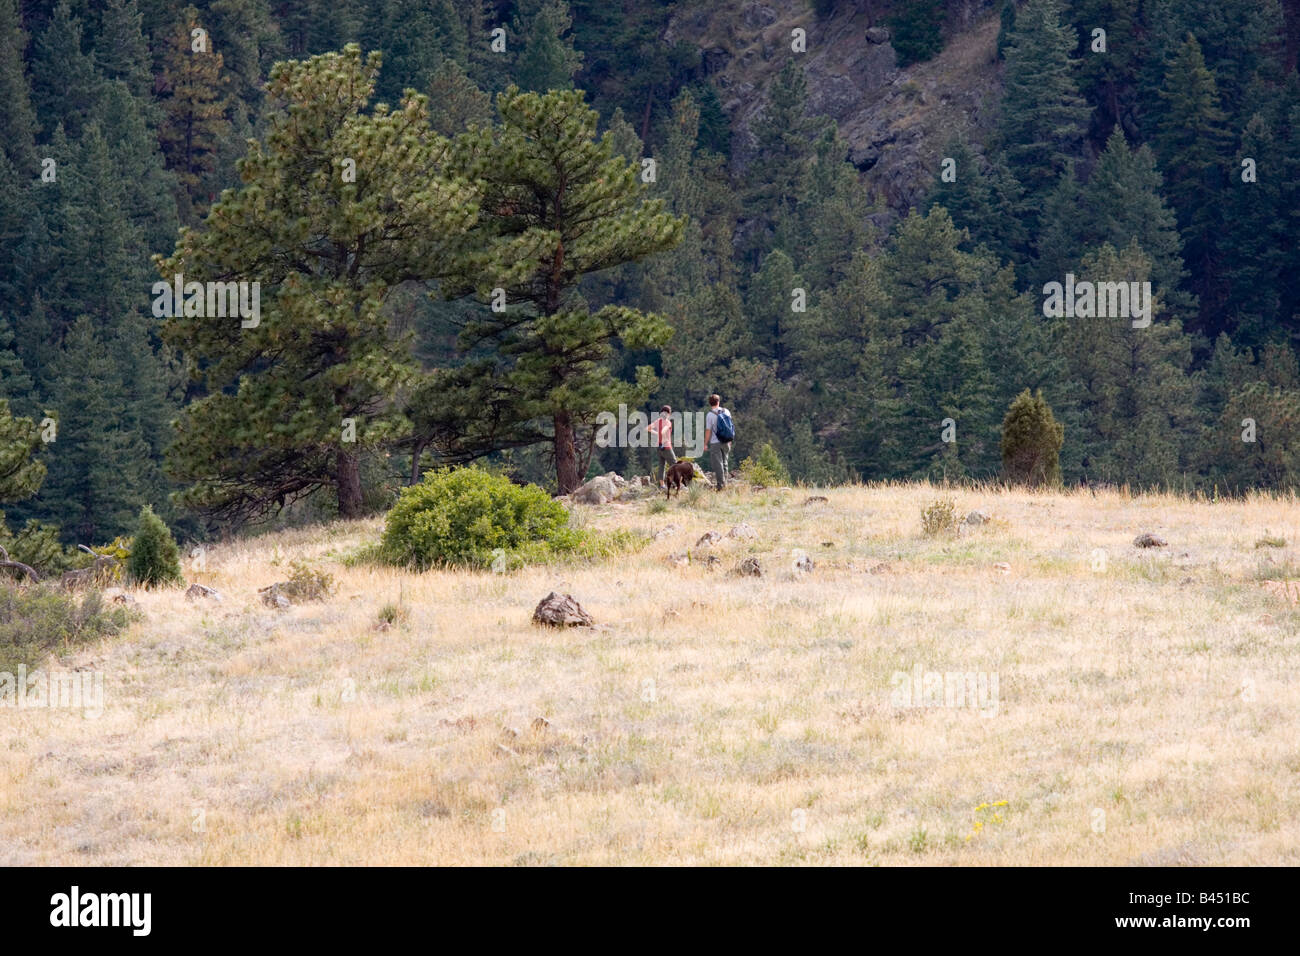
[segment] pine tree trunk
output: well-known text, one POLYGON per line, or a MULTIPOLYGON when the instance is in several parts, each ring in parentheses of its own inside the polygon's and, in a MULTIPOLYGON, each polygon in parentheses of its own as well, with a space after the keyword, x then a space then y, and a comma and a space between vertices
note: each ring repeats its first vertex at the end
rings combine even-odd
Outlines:
POLYGON ((574 439, 574 429, 568 413, 557 413, 554 417, 554 445, 558 490, 561 495, 568 495, 581 484, 578 468, 577 456, 574 439))
POLYGON ((361 518, 363 508, 359 460, 358 456, 340 448, 337 453, 337 466, 336 477, 339 517, 345 519, 361 518))

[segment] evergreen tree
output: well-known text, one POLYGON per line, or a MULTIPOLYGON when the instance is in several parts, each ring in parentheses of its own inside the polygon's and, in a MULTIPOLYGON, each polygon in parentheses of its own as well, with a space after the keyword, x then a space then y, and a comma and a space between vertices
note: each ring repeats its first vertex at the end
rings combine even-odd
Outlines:
POLYGON ((142 16, 134 0, 107 0, 100 16, 100 24, 94 45, 95 64, 107 79, 123 81, 132 96, 145 103, 149 102, 152 84, 150 51, 142 27, 142 16))
POLYGON ((1157 153, 1166 179, 1166 191, 1176 210, 1181 231, 1190 287, 1200 300, 1203 330, 1212 335, 1220 331, 1217 317, 1223 300, 1218 277, 1218 235, 1222 227, 1222 205, 1229 157, 1230 139, 1213 75, 1208 70, 1195 37, 1189 34, 1177 58, 1171 63, 1161 95, 1164 105, 1156 132, 1157 153))
POLYGON ((253 143, 240 169, 244 187, 224 195, 199 230, 183 230, 174 256, 158 265, 164 279, 181 273, 187 281, 260 281, 262 312, 258 323, 197 315, 189 308, 165 322, 164 339, 187 356, 192 375, 205 384, 208 394, 187 407, 168 458, 174 477, 188 486, 180 500, 205 514, 234 521, 259 519, 320 488, 334 491, 341 517, 356 517, 362 512, 361 457, 390 448, 400 425, 391 401, 397 389, 411 378, 409 334, 393 334, 382 306, 390 291, 403 281, 432 279, 450 267, 479 209, 469 185, 438 172, 446 143, 429 129, 426 102, 421 95, 404 100, 399 110, 365 112, 381 61, 350 44, 343 52, 277 64, 267 89, 274 104, 265 141, 253 143))
POLYGON ((1011 482, 1032 486, 1057 486, 1060 482, 1060 452, 1064 438, 1064 427, 1056 421, 1050 407, 1039 392, 1032 394, 1026 388, 1011 404, 1003 421, 1001 447, 1004 477, 1011 482))
POLYGON ((166 525, 147 504, 139 513, 139 521, 132 542, 126 570, 129 578, 134 584, 148 588, 152 588, 184 583, 179 557, 179 548, 166 525))
POLYGON ((610 135, 596 140, 597 114, 584 104, 582 92, 561 90, 538 95, 512 88, 497 97, 500 127, 470 131, 455 140, 454 167, 479 184, 482 194, 484 246, 467 257, 461 283, 446 290, 451 294, 475 290, 486 300, 494 287, 504 288, 507 302, 522 306, 468 327, 461 347, 467 349, 486 341, 498 342, 499 354, 509 360, 496 377, 518 397, 520 421, 542 417, 549 421, 559 491, 565 495, 581 483, 579 442, 599 411, 643 403, 654 384, 650 367, 638 369, 636 387, 614 379, 608 366, 612 343, 620 339, 631 348, 659 346, 671 331, 661 318, 624 307, 606 306, 593 314, 574 293, 582 277, 669 249, 680 239, 685 222, 665 212, 663 200, 647 200, 636 168, 614 153, 610 135))
POLYGON ((562 0, 525 0, 520 5, 520 16, 516 18, 514 34, 522 39, 522 46, 514 67, 513 79, 524 90, 542 93, 552 89, 572 89, 574 73, 581 67, 583 56, 574 48, 572 39, 565 36, 571 29, 572 21, 567 4, 562 0))
POLYGON ((44 131, 48 134, 60 125, 73 140, 80 137, 83 127, 92 117, 98 105, 104 79, 97 73, 93 55, 83 50, 83 23, 73 13, 67 0, 59 0, 35 45, 31 72, 32 84, 32 105, 44 131))
POLYGON ((999 161, 989 165, 962 137, 949 140, 943 151, 944 159, 953 159, 955 176, 951 182, 944 180, 941 170, 925 204, 926 209, 937 203, 945 208, 958 228, 966 230, 971 239, 970 253, 978 245, 985 245, 1000 262, 1014 261, 1023 249, 1026 238, 1017 213, 1019 202, 1018 188, 1005 166, 999 161))
POLYGON ((182 220, 192 221, 207 208, 211 195, 204 185, 215 167, 215 160, 221 141, 229 132, 223 54, 214 48, 212 38, 195 38, 194 31, 204 29, 195 8, 190 6, 167 34, 162 73, 164 121, 158 137, 169 168, 174 171, 188 201, 182 211, 182 220))
POLYGON ((8 399, 0 398, 0 505, 30 497, 39 489, 46 474, 46 465, 32 458, 41 443, 40 429, 29 419, 16 417, 11 413, 8 399))
POLYGON ((1029 235, 1036 235, 1041 202, 1069 162, 1080 155, 1088 114, 1087 106, 1079 95, 1074 74, 1075 62, 1069 57, 1076 44, 1073 32, 1061 24, 1061 0, 1029 0, 1019 14, 1007 53, 1000 127, 1007 166, 1024 191, 1022 212, 1029 235))
POLYGON ((37 170, 36 154, 34 146, 37 124, 32 105, 24 58, 28 37, 24 30, 17 0, 0 0, 0 153, 8 165, 2 182, 11 183, 18 174, 35 177, 37 170))
POLYGON ((896 52, 898 67, 904 67, 933 58, 942 48, 943 43, 941 27, 945 12, 942 0, 908 0, 888 21, 892 34, 892 44, 896 52))
POLYGON ((476 86, 459 62, 448 58, 442 61, 430 81, 428 92, 430 107, 430 123, 436 133, 450 137, 465 131, 471 125, 489 125, 493 118, 491 97, 476 86))

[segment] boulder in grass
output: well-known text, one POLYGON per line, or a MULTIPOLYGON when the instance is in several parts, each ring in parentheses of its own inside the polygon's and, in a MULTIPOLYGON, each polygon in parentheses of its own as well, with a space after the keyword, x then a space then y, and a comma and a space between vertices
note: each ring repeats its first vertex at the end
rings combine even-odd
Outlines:
POLYGON ((761 577, 763 574, 761 563, 757 557, 752 556, 744 559, 737 567, 733 573, 739 576, 746 576, 761 577))
POLYGON ((1167 547, 1168 543, 1165 539, 1150 533, 1145 533, 1136 537, 1134 541, 1134 546, 1140 548, 1167 547))
POLYGON ((584 484, 571 493, 571 500, 578 503, 590 505, 601 505, 613 500, 619 494, 619 487, 607 476, 597 476, 584 484))
POLYGON ((653 536, 654 540, 660 540, 674 535, 681 529, 675 524, 669 524, 655 532, 653 536))
POLYGON ((757 538, 757 531, 751 526, 745 523, 740 523, 729 530, 725 537, 742 540, 752 540, 757 538))
POLYGON ((209 599, 219 603, 223 600, 221 594, 213 588, 198 583, 194 583, 186 590, 185 595, 188 600, 198 600, 209 599))
POLYGON ((827 496, 821 495, 814 495, 809 497, 802 503, 806 506, 816 504, 827 503, 829 500, 827 496))
POLYGON ((722 535, 715 531, 709 531, 700 537, 695 546, 699 548, 709 547, 722 540, 722 535))
POLYGON ((292 606, 292 601, 282 592, 282 583, 278 583, 259 589, 258 593, 263 604, 267 606, 283 610, 292 606))
POLYGON ((987 524, 991 519, 987 513, 980 510, 975 510, 968 513, 964 520, 965 524, 972 526, 977 526, 987 524))
POLYGON ((534 623, 557 627, 578 626, 593 626, 593 619, 572 596, 552 591, 536 606, 532 619, 534 623))

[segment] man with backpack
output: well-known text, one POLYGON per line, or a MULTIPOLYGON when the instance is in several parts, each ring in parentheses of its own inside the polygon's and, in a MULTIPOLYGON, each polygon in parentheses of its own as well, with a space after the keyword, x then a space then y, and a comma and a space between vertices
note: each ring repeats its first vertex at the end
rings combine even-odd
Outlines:
POLYGON ((731 443, 735 436, 735 427, 729 410, 722 406, 719 394, 714 394, 709 397, 710 410, 706 417, 705 428, 705 441, 709 450, 710 466, 715 476, 716 490, 721 491, 725 487, 731 443))

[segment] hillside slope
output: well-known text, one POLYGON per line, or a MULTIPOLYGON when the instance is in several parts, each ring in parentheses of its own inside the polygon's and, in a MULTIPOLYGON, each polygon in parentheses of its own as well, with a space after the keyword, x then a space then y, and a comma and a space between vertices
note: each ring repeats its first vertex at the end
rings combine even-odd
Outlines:
POLYGON ((982 142, 995 119, 1001 87, 994 56, 999 22, 991 3, 971 2, 946 22, 949 36, 942 52, 932 61, 898 70, 885 23, 886 4, 837 3, 832 16, 819 20, 806 0, 715 2, 683 3, 670 22, 665 41, 685 40, 699 45, 705 71, 718 90, 733 123, 733 164, 743 170, 754 154, 752 123, 765 107, 767 86, 789 57, 798 57, 807 77, 810 111, 833 118, 850 148, 848 159, 864 173, 864 185, 897 215, 922 198, 938 168, 941 147, 956 133, 982 142), (807 53, 791 52, 792 29, 806 30, 807 53))
POLYGON ((1300 513, 1293 498, 1209 503, 1165 497, 956 490, 957 513, 984 508, 993 519, 953 537, 923 537, 920 510, 947 492, 913 485, 830 489, 808 504, 809 491, 696 493, 664 508, 646 501, 578 511, 589 527, 677 531, 604 565, 535 567, 512 574, 439 572, 417 575, 342 561, 379 532, 376 522, 337 525, 216 546, 200 579, 225 593, 223 604, 187 602, 178 591, 139 594, 143 618, 126 637, 68 654, 59 664, 105 674, 106 708, 95 720, 71 710, 0 710, 0 864, 610 863, 1281 864, 1300 862, 1300 608, 1300 513), (309 559, 338 578, 333 598, 276 612, 258 603, 256 589, 284 577, 293 559, 309 559), (534 605, 551 589, 573 594, 595 618, 596 627, 554 631, 529 624, 534 605), (922 675, 920 696, 959 673, 974 675, 975 700, 900 698, 899 675, 922 675), (698 548, 700 535, 744 523, 757 533, 698 548), (391 602, 409 610, 404 626, 376 631, 381 606, 391 602), (752 555, 767 569, 759 579, 726 573, 752 555), (1136 549, 1138 532, 1161 534, 1169 547, 1136 549), (815 561, 811 573, 794 570, 799 548, 815 561), (689 548, 695 559, 685 567, 668 558, 689 548))

